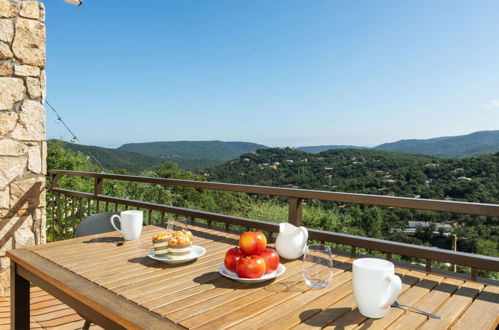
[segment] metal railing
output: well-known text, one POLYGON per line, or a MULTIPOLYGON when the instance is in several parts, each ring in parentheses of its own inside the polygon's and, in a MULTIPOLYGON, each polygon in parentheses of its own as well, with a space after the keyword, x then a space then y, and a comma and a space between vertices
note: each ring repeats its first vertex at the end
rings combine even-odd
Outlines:
MULTIPOLYGON (((192 219, 204 219, 210 227, 213 221, 224 223, 227 231, 234 225, 249 229, 257 229, 271 234, 279 231, 278 223, 257 220, 142 201, 119 198, 103 194, 103 183, 105 179, 131 182, 157 184, 167 186, 185 187, 262 195, 270 195, 288 198, 288 222, 297 225, 302 225, 302 203, 304 199, 313 199, 322 201, 355 203, 360 204, 466 214, 499 217, 499 205, 493 204, 447 201, 361 194, 247 185, 171 179, 162 178, 60 170, 51 170, 50 175, 50 191, 53 195, 51 208, 53 219, 71 219, 70 224, 73 231, 78 221, 94 212, 109 211, 114 203, 114 211, 118 211, 118 206, 131 207, 147 210, 145 222, 152 223, 151 211, 159 211, 163 220, 165 214, 181 215, 192 219), (58 188, 58 178, 63 175, 75 176, 94 179, 93 193, 58 188), (87 203, 87 215, 81 212, 87 203), (96 205, 91 209, 91 201, 96 205)), ((499 258, 390 241, 313 229, 309 229, 309 239, 351 246, 351 256, 355 257, 359 248, 384 252, 387 259, 391 259, 393 254, 424 259, 426 263, 426 272, 432 272, 432 262, 442 262, 471 267, 471 278, 476 281, 478 269, 499 272, 499 258)), ((53 239, 69 238, 67 235, 61 235, 65 230, 59 221, 54 221, 52 228, 53 239), (55 232, 56 224, 58 228, 58 238, 55 232)))

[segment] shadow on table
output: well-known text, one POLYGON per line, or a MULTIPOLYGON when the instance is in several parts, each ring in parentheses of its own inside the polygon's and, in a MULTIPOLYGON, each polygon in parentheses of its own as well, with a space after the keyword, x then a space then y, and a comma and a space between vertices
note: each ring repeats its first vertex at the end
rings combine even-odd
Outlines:
POLYGON ((128 259, 128 262, 135 263, 143 265, 147 267, 151 267, 160 269, 173 268, 189 265, 195 262, 197 260, 193 260, 188 262, 177 264, 169 264, 154 260, 146 256, 142 256, 144 257, 136 257, 128 259))
POLYGON ((352 308, 344 307, 339 307, 337 308, 329 308, 324 310, 320 309, 312 309, 306 310, 300 313, 300 318, 303 324, 315 327, 324 327, 326 323, 324 318, 331 318, 330 323, 331 322, 343 315, 353 310, 352 308), (321 317, 313 317, 320 313, 322 313, 321 317))
POLYGON ((96 237, 98 238, 93 238, 82 242, 86 244, 97 243, 107 243, 105 242, 111 243, 115 243, 118 245, 123 245, 125 241, 122 237, 96 237))

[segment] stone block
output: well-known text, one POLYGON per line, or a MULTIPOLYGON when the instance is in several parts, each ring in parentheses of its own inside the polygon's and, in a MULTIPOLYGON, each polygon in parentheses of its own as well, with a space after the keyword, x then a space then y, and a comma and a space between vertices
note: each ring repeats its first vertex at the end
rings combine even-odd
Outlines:
POLYGON ((9 237, 5 237, 5 241, 0 245, 0 257, 4 257, 7 250, 9 250, 13 248, 13 237, 11 236, 9 237))
POLYGON ((34 177, 21 180, 17 180, 11 183, 10 188, 10 206, 13 211, 21 209, 30 209, 39 207, 43 207, 45 204, 44 198, 45 194, 45 181, 44 177, 34 177))
POLYGON ((37 244, 42 244, 46 243, 46 208, 38 208, 40 209, 36 209, 33 217, 35 222, 39 223, 39 225, 36 230, 36 234, 38 238, 37 244))
POLYGON ((0 17, 6 17, 8 18, 17 16, 18 8, 15 2, 10 0, 0 0, 0 17))
POLYGON ((13 54, 11 50, 10 49, 9 45, 3 42, 0 42, 0 60, 2 60, 9 59, 13 57, 13 54))
POLYGON ((47 145, 46 141, 43 141, 41 144, 41 155, 42 169, 42 173, 43 175, 47 175, 47 145))
POLYGON ((35 240, 35 244, 41 244, 42 239, 43 239, 42 235, 42 231, 45 231, 45 227, 43 224, 43 216, 44 218, 43 208, 37 208, 39 209, 35 209, 32 215, 33 221, 32 232, 33 230, 35 240))
POLYGON ((0 257, 5 256, 6 251, 13 248, 14 241, 13 238, 15 231, 19 230, 19 229, 24 221, 32 222, 29 215, 24 217, 20 217, 14 216, 16 217, 0 219, 0 257))
POLYGON ((15 65, 14 67, 14 71, 16 75, 21 76, 31 76, 36 77, 40 76, 40 68, 35 66, 27 65, 15 65))
POLYGON ((30 146, 28 149, 28 169, 32 172, 36 174, 41 174, 42 172, 42 156, 41 149, 39 145, 35 145, 37 146, 30 146))
POLYGON ((41 103, 43 104, 45 103, 46 93, 46 74, 45 70, 41 70, 40 79, 40 80, 41 97, 42 97, 41 103))
POLYGON ((0 263, 2 266, 5 262, 8 266, 4 269, 0 270, 0 296, 6 297, 5 296, 10 296, 10 267, 9 269, 10 263, 10 259, 7 257, 3 257, 1 258, 0 259, 0 263))
POLYGON ((27 146, 23 143, 19 142, 15 140, 4 138, 5 139, 0 139, 0 156, 19 156, 24 154, 27 150, 27 146))
POLYGON ((22 79, 9 77, 0 77, 0 89, 3 93, 0 93, 0 110, 11 110, 14 104, 15 103, 23 99, 24 94, 25 90, 24 84, 22 79))
POLYGON ((5 189, 1 190, 0 193, 0 208, 6 209, 9 208, 10 204, 9 205, 10 198, 9 187, 5 187, 5 189))
POLYGON ((20 8, 19 14, 20 16, 33 19, 37 19, 38 20, 40 16, 40 12, 39 3, 38 1, 23 1, 21 5, 21 10, 20 8))
POLYGON ((27 164, 27 159, 26 155, 21 157, 2 157, 2 161, 0 163, 0 190, 5 189, 7 185, 19 176, 23 174, 27 164))
POLYGON ((9 111, 0 111, 0 138, 11 132, 15 127, 17 123, 18 117, 17 113, 9 111))
POLYGON ((29 95, 31 98, 35 99, 41 96, 41 90, 40 79, 38 78, 34 78, 28 77, 27 79, 26 77, 26 82, 29 95))
POLYGON ((0 270, 2 270, 2 271, 7 269, 10 268, 10 260, 11 259, 7 258, 2 257, 1 259, 0 257, 0 270))
POLYGON ((14 237, 15 244, 16 248, 22 248, 34 245, 35 243, 35 235, 31 230, 27 229, 16 230, 14 237))
POLYGON ((13 72, 11 64, 7 62, 3 63, 0 63, 0 76, 8 76, 12 75, 13 72))
POLYGON ((20 140, 24 140, 41 141, 45 139, 45 110, 43 106, 37 101, 25 100, 22 105, 20 114, 19 115, 19 121, 16 127, 11 134, 13 138, 20 140))
POLYGON ((45 47, 46 37, 45 25, 38 21, 22 18, 18 18, 16 22, 14 42, 13 43, 12 48, 15 55, 21 62, 43 68, 45 67, 46 59, 45 47))
POLYGON ((46 13, 44 3, 40 2, 39 1, 40 11, 40 21, 44 22, 46 17, 46 13))
POLYGON ((10 44, 12 41, 14 34, 14 23, 12 19, 0 19, 0 41, 2 41, 10 44))

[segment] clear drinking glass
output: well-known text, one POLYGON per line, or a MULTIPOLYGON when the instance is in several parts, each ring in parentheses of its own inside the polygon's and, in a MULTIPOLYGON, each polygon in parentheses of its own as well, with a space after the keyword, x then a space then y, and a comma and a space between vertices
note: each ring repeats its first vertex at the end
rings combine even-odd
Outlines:
POLYGON ((166 231, 169 233, 172 233, 183 230, 188 230, 186 218, 177 218, 169 221, 168 220, 167 229, 166 231))
POLYGON ((313 244, 307 246, 306 250, 303 257, 302 272, 303 277, 306 284, 312 287, 321 288, 325 287, 332 281, 332 272, 333 264, 331 250, 329 246, 321 244, 313 244))

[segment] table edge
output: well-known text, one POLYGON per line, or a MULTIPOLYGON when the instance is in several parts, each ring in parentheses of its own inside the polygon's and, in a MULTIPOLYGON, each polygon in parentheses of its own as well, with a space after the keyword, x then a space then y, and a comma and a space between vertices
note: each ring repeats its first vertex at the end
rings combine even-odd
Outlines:
POLYGON ((12 262, 20 267, 20 275, 43 289, 71 307, 85 307, 90 311, 94 312, 122 327, 129 329, 176 329, 183 328, 175 323, 156 314, 98 285, 27 249, 24 248, 7 251, 6 256, 10 258, 12 262), (99 295, 99 303, 91 297, 99 295), (130 315, 135 316, 133 321, 129 319, 130 315), (75 306, 79 301, 83 306, 75 306))

